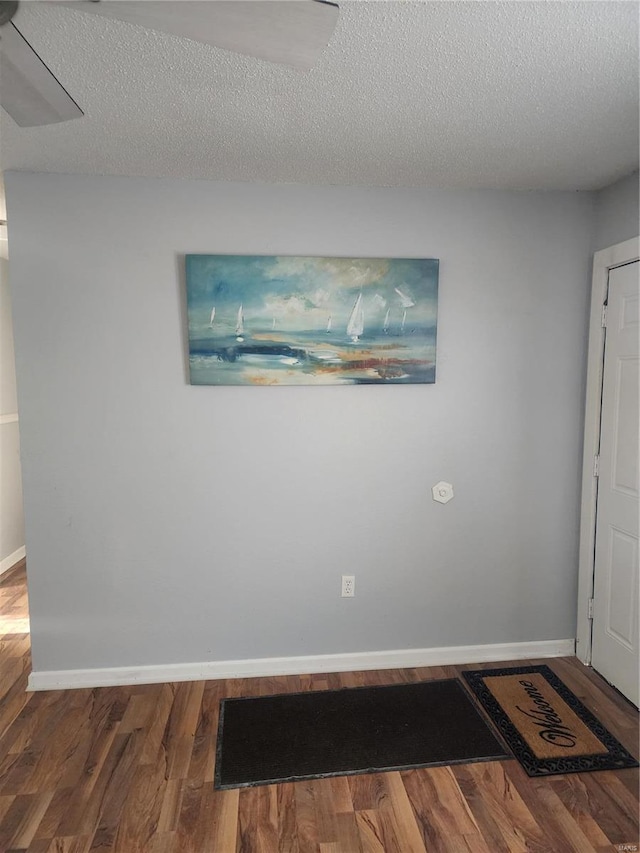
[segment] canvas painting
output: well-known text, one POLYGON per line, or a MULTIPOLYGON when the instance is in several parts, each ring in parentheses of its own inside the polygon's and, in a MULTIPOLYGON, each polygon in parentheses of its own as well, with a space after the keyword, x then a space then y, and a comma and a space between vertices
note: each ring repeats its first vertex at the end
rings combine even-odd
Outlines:
POLYGON ((333 258, 276 256, 202 255, 186 255, 186 277, 189 331, 189 357, 191 385, 380 384, 435 383, 438 277, 438 259, 333 258))

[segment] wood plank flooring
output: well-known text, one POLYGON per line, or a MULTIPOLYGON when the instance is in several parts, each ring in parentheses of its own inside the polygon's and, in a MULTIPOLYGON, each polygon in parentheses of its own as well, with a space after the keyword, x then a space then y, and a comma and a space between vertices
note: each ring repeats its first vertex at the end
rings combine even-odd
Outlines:
MULTIPOLYGON (((130 853, 441 853, 573 853, 638 850, 638 771, 603 772, 530 779, 514 760, 335 778, 219 792, 213 788, 217 717, 220 698, 453 677, 465 667, 432 668, 26 693, 25 688, 30 666, 27 603, 24 565, 19 565, 0 580, 0 853, 87 853, 91 851, 130 853)), ((545 661, 634 754, 638 754, 638 714, 596 674, 569 658, 545 661)))

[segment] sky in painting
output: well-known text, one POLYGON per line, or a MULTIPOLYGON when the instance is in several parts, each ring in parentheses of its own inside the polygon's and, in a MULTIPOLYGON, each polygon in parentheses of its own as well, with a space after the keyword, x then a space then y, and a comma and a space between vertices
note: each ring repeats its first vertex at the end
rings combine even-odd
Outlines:
POLYGON ((361 293, 366 325, 381 327, 389 310, 390 323, 399 322, 404 312, 412 325, 424 328, 436 326, 438 261, 433 259, 326 258, 271 256, 188 255, 186 260, 189 318, 192 332, 208 323, 211 310, 215 307, 217 322, 232 325, 241 304, 246 325, 275 326, 283 330, 319 330, 325 327, 330 316, 334 327, 347 324, 356 299, 361 293))

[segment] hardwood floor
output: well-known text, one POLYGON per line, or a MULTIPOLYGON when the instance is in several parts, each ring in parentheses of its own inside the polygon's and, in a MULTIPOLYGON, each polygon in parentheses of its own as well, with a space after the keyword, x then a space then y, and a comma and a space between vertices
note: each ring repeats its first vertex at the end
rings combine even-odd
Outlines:
MULTIPOLYGON (((424 850, 457 853, 506 853, 510 851, 573 853, 638 850, 638 771, 603 772, 530 779, 515 760, 327 779, 219 792, 212 789, 218 707, 222 697, 388 683, 457 676, 463 667, 416 669, 26 693, 25 688, 30 665, 27 607, 24 566, 18 566, 0 580, 0 853, 76 853, 116 851, 123 853, 368 853, 417 853, 424 850)), ((638 748, 638 716, 634 709, 599 677, 573 659, 554 659, 545 661, 636 756, 638 748)))

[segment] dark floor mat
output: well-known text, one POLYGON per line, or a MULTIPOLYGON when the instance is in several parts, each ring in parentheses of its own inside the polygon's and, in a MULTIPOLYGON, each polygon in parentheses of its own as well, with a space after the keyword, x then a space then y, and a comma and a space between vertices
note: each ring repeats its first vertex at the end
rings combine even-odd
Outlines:
POLYGON ((453 679, 395 685, 287 694, 254 698, 228 699, 222 701, 218 737, 215 784, 218 789, 304 779, 505 758, 509 757, 482 718, 459 680, 453 679))

